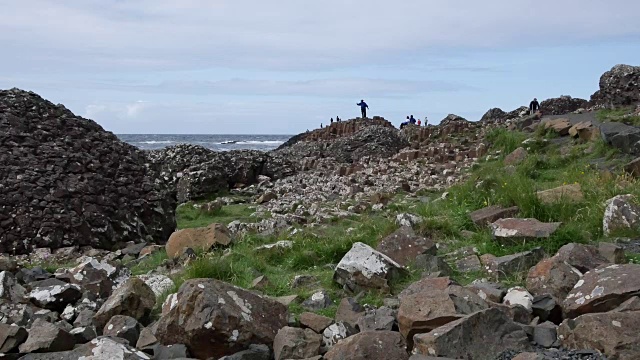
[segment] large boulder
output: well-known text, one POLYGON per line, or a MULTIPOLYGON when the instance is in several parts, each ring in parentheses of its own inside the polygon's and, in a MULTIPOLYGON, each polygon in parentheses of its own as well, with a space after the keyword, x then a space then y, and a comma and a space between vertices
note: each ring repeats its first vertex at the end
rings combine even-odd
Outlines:
POLYGON ((285 327, 279 330, 275 338, 273 347, 276 360, 297 359, 304 359, 319 355, 322 339, 322 335, 318 334, 310 329, 305 329, 290 327, 285 327))
POLYGON ((539 295, 550 294, 557 301, 563 301, 576 284, 580 279, 582 274, 564 261, 555 256, 541 261, 529 270, 526 282, 527 290, 534 295, 539 295))
POLYGON ((126 315, 143 322, 147 319, 155 305, 156 301, 156 297, 151 288, 139 278, 130 278, 109 297, 94 316, 94 323, 101 330, 113 316, 120 315, 126 315))
POLYGON ((640 128, 619 122, 606 122, 599 126, 602 139, 610 145, 626 153, 636 154, 640 154, 640 128))
POLYGON ((71 350, 75 344, 75 340, 73 336, 66 331, 52 324, 41 318, 35 321, 29 331, 27 341, 18 347, 21 353, 41 352, 51 352, 71 350))
POLYGON ((448 278, 426 278, 412 284, 399 295, 400 303, 398 314, 399 332, 406 338, 410 348, 413 342, 413 338, 415 334, 428 332, 438 327, 477 311, 487 309, 489 304, 472 290, 459 286, 448 278))
POLYGON ((232 238, 226 225, 214 223, 206 227, 198 228, 191 228, 179 230, 173 233, 165 246, 168 258, 175 258, 181 256, 184 248, 190 248, 197 251, 208 251, 215 246, 227 246, 231 244, 232 238))
POLYGON ((347 338, 339 342, 323 356, 325 360, 408 360, 409 356, 406 349, 406 343, 402 336, 397 332, 387 331, 366 331, 347 338))
POLYGON ((579 280, 564 301, 563 307, 568 316, 572 318, 586 313, 605 312, 612 310, 629 299, 640 294, 640 265, 636 264, 612 265, 599 267, 584 274, 583 278, 579 280))
POLYGON ((198 358, 218 358, 248 349, 250 344, 261 344, 272 345, 278 331, 288 324, 288 312, 285 306, 273 300, 266 298, 217 280, 209 279, 193 279, 185 282, 175 296, 169 298, 170 303, 158 322, 156 336, 161 343, 166 345, 177 344, 185 344, 192 355, 198 358))
POLYGON ((640 227, 640 206, 637 205, 635 197, 629 194, 627 195, 619 195, 611 199, 607 200, 603 221, 603 231, 605 235, 609 235, 613 232, 622 230, 623 231, 631 229, 635 230, 640 227))
POLYGON ((586 108, 589 102, 585 99, 573 98, 570 96, 564 95, 557 98, 552 98, 545 100, 540 103, 540 109, 544 115, 562 115, 570 113, 575 111, 581 108, 586 108))
POLYGON ((414 336, 415 347, 414 351, 420 354, 458 359, 493 360, 506 350, 525 351, 531 348, 527 335, 520 326, 508 318, 503 312, 496 308, 490 308, 449 323, 424 334, 414 336))
POLYGON ((630 312, 613 312, 594 314, 586 314, 573 319, 566 319, 558 329, 558 333, 564 347, 577 350, 586 349, 592 349, 600 352, 612 359, 629 360, 640 359, 640 334, 638 330, 640 326, 640 310, 630 312))
POLYGON ((601 77, 599 83, 600 89, 591 97, 591 101, 597 105, 603 105, 608 107, 632 105, 640 102, 640 67, 636 66, 624 65, 620 64, 615 66, 609 71, 605 72, 601 77))
POLYGON ((402 266, 387 256, 375 250, 369 246, 363 243, 358 242, 353 244, 351 249, 341 260, 336 268, 333 279, 348 290, 355 292, 361 289, 379 289, 385 291, 389 290, 389 282, 400 274, 402 266))
POLYGON ((25 254, 38 247, 59 248, 74 244, 110 249, 116 244, 130 241, 164 242, 175 228, 175 202, 173 193, 165 182, 155 177, 157 168, 147 163, 145 153, 119 140, 115 135, 106 131, 95 122, 76 116, 62 105, 55 105, 30 92, 14 89, 0 91, 0 184, 0 224, 0 253, 25 254))

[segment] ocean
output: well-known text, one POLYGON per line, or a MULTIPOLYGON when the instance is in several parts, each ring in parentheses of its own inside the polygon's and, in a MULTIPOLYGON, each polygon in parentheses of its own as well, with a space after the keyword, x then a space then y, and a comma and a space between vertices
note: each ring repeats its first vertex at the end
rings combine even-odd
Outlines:
POLYGON ((116 134, 121 140, 142 149, 146 150, 161 149, 166 147, 183 143, 198 145, 217 151, 225 151, 245 149, 267 151, 275 149, 288 140, 292 135, 207 135, 161 134, 116 134))

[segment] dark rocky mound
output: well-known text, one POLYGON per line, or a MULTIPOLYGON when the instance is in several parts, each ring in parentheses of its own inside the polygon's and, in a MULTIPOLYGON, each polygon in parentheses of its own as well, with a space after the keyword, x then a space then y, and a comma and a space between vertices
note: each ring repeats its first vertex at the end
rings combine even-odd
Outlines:
POLYGON ((175 201, 164 183, 155 177, 155 170, 146 163, 146 155, 141 151, 120 141, 93 121, 76 116, 62 105, 54 105, 34 93, 13 89, 0 91, 0 252, 23 254, 37 247, 59 248, 74 245, 88 245, 98 248, 111 248, 118 243, 130 241, 139 242, 164 242, 175 229, 175 201))
POLYGON ((482 116, 482 117, 480 121, 494 121, 503 120, 507 118, 507 113, 502 110, 503 109, 497 108, 493 108, 489 110, 482 116))
POLYGON ((274 180, 295 174, 295 168, 289 160, 274 154, 251 150, 237 150, 225 152, 216 152, 198 145, 182 144, 163 149, 149 152, 148 156, 151 163, 161 168, 159 177, 171 183, 174 189, 177 189, 177 197, 179 202, 201 199, 213 194, 226 191, 235 187, 257 184, 259 175, 267 176, 274 180))
POLYGON ((399 131, 392 127, 371 125, 361 128, 350 136, 337 138, 332 140, 320 141, 302 141, 288 147, 275 150, 272 154, 286 158, 291 159, 301 160, 306 157, 325 158, 332 158, 341 163, 354 163, 365 157, 370 156, 376 158, 385 158, 393 156, 403 148, 410 146, 405 137, 401 135, 399 131))
POLYGON ((599 84, 600 89, 590 97, 592 104, 608 107, 623 106, 628 106, 640 103, 640 66, 620 65, 616 65, 611 70, 606 72, 601 76, 599 84))
POLYGON ((372 119, 363 119, 359 118, 330 124, 323 128, 298 134, 292 137, 286 142, 280 146, 277 150, 280 150, 294 145, 300 142, 321 141, 331 140, 343 137, 347 137, 355 134, 364 128, 372 126, 379 126, 391 128, 395 127, 388 121, 381 117, 376 116, 372 119))
POLYGON ((579 109, 588 107, 588 101, 584 99, 577 98, 573 98, 570 96, 564 95, 557 98, 551 98, 543 101, 540 105, 541 110, 544 115, 562 115, 570 113, 575 111, 579 109))

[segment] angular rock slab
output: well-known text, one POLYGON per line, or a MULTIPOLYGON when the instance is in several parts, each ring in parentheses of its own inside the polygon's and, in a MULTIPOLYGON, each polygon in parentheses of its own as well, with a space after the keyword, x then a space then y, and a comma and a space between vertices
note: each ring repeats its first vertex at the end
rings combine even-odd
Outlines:
POLYGON ((474 224, 478 226, 485 226, 490 224, 500 219, 505 218, 510 218, 515 216, 519 212, 519 208, 517 207, 502 208, 502 207, 493 205, 493 206, 486 207, 475 211, 469 214, 470 217, 474 224))
POLYGON ((534 219, 505 218, 498 220, 491 225, 493 237, 499 240, 512 240, 527 239, 548 238, 558 229, 561 224, 560 222, 552 223, 544 223, 534 219))
POLYGON ((568 184, 570 185, 565 185, 555 188, 547 190, 539 191, 536 193, 537 197, 541 203, 546 204, 551 204, 559 202, 564 202, 562 203, 571 202, 580 202, 584 200, 584 196, 581 190, 581 186, 578 184, 568 184))
POLYGON ((629 360, 640 359, 640 324, 640 312, 636 312, 586 314, 573 319, 566 319, 558 329, 558 333, 564 347, 571 349, 594 349, 606 355, 611 359, 629 360))
POLYGON ((355 335, 343 340, 336 345, 324 355, 324 360, 408 360, 409 356, 406 349, 406 343, 402 336, 397 332, 387 331, 367 331, 355 335))
POLYGON ((316 333, 310 329, 305 329, 290 327, 285 327, 280 329, 275 337, 273 346, 275 355, 275 360, 298 359, 304 359, 319 355, 322 339, 322 335, 316 333))
POLYGON ((582 274, 579 271, 557 257, 552 257, 541 261, 529 270, 526 281, 526 288, 534 295, 539 295, 550 294, 558 302, 562 302, 580 279, 582 274))
POLYGON ((272 344, 278 331, 288 325, 288 312, 285 306, 277 302, 223 282, 211 279, 193 279, 185 282, 158 322, 156 336, 161 343, 166 345, 177 344, 185 344, 193 356, 199 358, 218 358, 247 349, 252 344, 272 344))
POLYGON ((337 266, 333 278, 337 283, 354 292, 360 289, 378 289, 384 291, 389 291, 389 282, 400 274, 402 266, 387 256, 375 250, 369 246, 363 243, 358 242, 353 244, 352 248, 342 259, 337 266))
POLYGON ((571 243, 563 246, 559 249, 555 256, 557 258, 576 268, 578 270, 583 273, 594 269, 600 266, 610 264, 610 263, 605 257, 601 255, 599 249, 593 246, 575 243, 571 243))
POLYGON ((492 360, 506 350, 525 351, 531 348, 527 335, 520 326, 515 323, 499 310, 495 308, 480 311, 461 319, 449 323, 425 334, 419 334, 414 337, 415 347, 414 351, 419 354, 459 359, 492 360))
POLYGON ((56 273, 56 277, 63 280, 79 286, 84 290, 89 291, 95 294, 100 298, 104 299, 111 295, 113 291, 114 284, 113 280, 115 280, 118 274, 117 268, 105 261, 100 262, 93 258, 88 258, 77 266, 61 273, 56 273))
POLYGON ((491 258, 484 262, 484 264, 490 274, 497 278, 511 275, 518 272, 527 271, 533 266, 543 259, 545 253, 543 249, 539 247, 532 249, 532 250, 504 256, 491 258))
POLYGON ((405 266, 414 261, 420 254, 426 254, 435 255, 437 251, 436 243, 429 239, 416 235, 412 229, 407 227, 402 227, 382 240, 381 240, 376 249, 378 251, 384 254, 402 266, 405 266))
POLYGON ((607 200, 603 221, 603 231, 606 236, 617 230, 637 229, 640 225, 640 206, 636 205, 636 200, 633 195, 627 194, 629 195, 620 195, 607 200))
POLYGON ((597 268, 584 274, 583 278, 579 281, 567 296, 563 304, 563 308, 569 317, 573 318, 583 314, 605 312, 612 310, 629 299, 640 294, 640 265, 636 264, 616 264, 597 268))
POLYGON ((19 347, 20 352, 24 353, 39 352, 55 352, 71 350, 75 346, 75 341, 74 337, 64 330, 42 319, 37 319, 33 324, 29 332, 27 340, 22 344, 19 347))
POLYGON ((412 284, 399 295, 400 305, 398 312, 398 322, 400 332, 408 342, 409 348, 412 348, 412 339, 415 334, 428 332, 438 327, 461 318, 468 314, 488 308, 488 304, 471 289, 464 288, 454 283, 448 278, 426 278, 412 284))
POLYGON ((86 344, 80 346, 71 351, 53 353, 37 354, 29 354, 21 358, 21 360, 77 360, 81 359, 92 360, 150 360, 152 357, 139 350, 108 337, 99 337, 86 344))
POLYGON ((227 246, 232 243, 232 238, 228 229, 222 224, 218 224, 214 223, 206 227, 178 230, 171 235, 165 247, 169 258, 174 258, 180 256, 185 247, 191 248, 195 250, 200 250, 207 251, 216 245, 227 246))
POLYGON ((528 155, 528 153, 523 147, 519 147, 511 153, 505 157, 504 162, 505 165, 516 165, 520 163, 525 160, 528 155))
POLYGON ((6 324, 0 324, 0 353, 12 352, 13 350, 17 350, 18 346, 24 342, 28 338, 28 333, 25 328, 18 326, 6 324))
POLYGON ((95 325, 101 330, 111 318, 116 315, 126 315, 144 323, 154 307, 156 302, 156 297, 151 288, 139 278, 130 278, 109 297, 95 315, 94 320, 95 325))

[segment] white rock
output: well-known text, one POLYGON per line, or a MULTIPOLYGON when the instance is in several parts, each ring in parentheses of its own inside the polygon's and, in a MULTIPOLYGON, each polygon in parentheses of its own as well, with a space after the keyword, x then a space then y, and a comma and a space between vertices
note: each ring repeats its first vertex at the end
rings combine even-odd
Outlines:
POLYGON ((138 276, 141 280, 145 282, 153 291, 156 296, 159 296, 165 293, 174 289, 175 287, 175 283, 169 277, 165 275, 158 274, 156 275, 144 275, 138 276))
POLYGON ((503 304, 511 306, 518 305, 525 307, 528 311, 532 311, 533 300, 533 296, 525 289, 521 287, 515 287, 510 289, 509 289, 503 300, 503 304))

